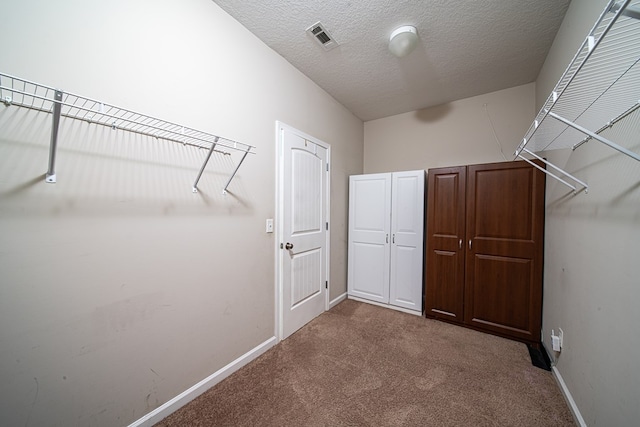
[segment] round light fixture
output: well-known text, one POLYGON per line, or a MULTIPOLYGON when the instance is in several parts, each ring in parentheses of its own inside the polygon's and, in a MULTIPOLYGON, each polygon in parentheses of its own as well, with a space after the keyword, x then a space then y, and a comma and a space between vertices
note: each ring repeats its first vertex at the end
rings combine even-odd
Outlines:
POLYGON ((418 42, 418 37, 416 28, 412 26, 402 26, 393 31, 390 37, 389 44, 389 49, 396 57, 403 57, 409 54, 416 46, 418 42))

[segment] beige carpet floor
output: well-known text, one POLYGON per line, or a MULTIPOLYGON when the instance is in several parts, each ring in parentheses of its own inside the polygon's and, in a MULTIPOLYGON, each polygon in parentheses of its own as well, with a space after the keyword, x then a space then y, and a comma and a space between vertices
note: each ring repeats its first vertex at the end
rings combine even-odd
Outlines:
POLYGON ((452 325, 354 301, 347 300, 315 319, 296 333, 161 422, 158 426, 574 426, 573 418, 551 373, 533 366, 525 344, 452 325))

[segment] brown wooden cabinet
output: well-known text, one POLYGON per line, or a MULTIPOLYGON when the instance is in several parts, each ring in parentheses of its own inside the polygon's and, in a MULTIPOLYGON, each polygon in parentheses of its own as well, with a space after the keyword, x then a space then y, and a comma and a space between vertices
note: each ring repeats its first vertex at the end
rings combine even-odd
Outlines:
POLYGON ((535 344, 540 342, 542 291, 545 174, 525 162, 520 161, 455 167, 430 169, 428 173, 427 221, 426 236, 425 312, 427 316, 454 322, 477 329, 535 344))

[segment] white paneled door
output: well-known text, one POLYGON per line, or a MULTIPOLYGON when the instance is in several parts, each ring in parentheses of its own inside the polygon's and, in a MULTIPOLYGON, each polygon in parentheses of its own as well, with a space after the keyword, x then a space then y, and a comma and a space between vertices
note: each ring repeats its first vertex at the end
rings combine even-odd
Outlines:
POLYGON ((279 126, 279 138, 281 142, 281 215, 280 266, 281 294, 280 306, 281 312, 281 339, 286 338, 325 310, 327 298, 327 232, 328 226, 327 203, 328 148, 313 141, 303 134, 285 126, 279 126))
POLYGON ((390 241, 391 193, 391 173, 354 176, 350 178, 349 231, 349 259, 348 278, 349 294, 358 297, 383 303, 389 303, 389 271, 390 241))
POLYGON ((389 303, 396 306, 412 310, 422 311, 423 256, 424 208, 424 190, 425 176, 423 171, 393 172, 392 187, 392 213, 391 220, 392 240, 390 264, 390 284, 389 303))

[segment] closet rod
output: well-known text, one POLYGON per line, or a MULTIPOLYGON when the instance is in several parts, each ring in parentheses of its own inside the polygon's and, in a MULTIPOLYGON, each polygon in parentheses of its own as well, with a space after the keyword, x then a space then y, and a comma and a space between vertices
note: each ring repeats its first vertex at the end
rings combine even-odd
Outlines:
POLYGON ((558 114, 552 112, 548 112, 549 115, 559 121, 587 135, 592 138, 597 140, 610 147, 640 162, 640 155, 637 154, 591 131, 558 115, 558 114))
MULTIPOLYGON (((594 133, 599 134, 605 130, 612 127, 617 123, 628 116, 640 107, 640 101, 639 101, 623 113, 608 122, 594 133)), ((582 140, 572 146, 572 150, 574 151, 581 146, 593 138, 591 136, 587 136, 582 140)))

